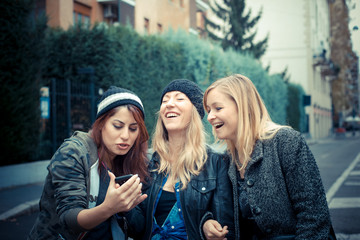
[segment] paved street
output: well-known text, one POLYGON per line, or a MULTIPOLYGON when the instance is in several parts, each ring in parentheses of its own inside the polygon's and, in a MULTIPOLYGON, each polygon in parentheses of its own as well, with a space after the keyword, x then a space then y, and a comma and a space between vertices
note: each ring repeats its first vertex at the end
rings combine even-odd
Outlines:
POLYGON ((320 141, 316 144, 309 145, 316 158, 320 171, 327 195, 333 225, 339 239, 352 239, 350 240, 360 239, 360 140, 359 133, 354 137, 350 136, 345 139, 329 139, 320 141))
MULTIPOLYGON (((358 132, 355 137, 349 136, 345 139, 323 139, 309 145, 316 158, 327 194, 333 225, 338 238, 338 240, 360 240, 360 135, 358 132)), ((32 212, 30 213, 0 221, 0 239, 5 240, 14 240, 25 239, 34 222, 38 212, 32 212)), ((14 201, 19 202, 23 194, 31 195, 31 199, 41 196, 41 184, 36 184, 19 188, 11 189, 11 191, 6 191, 6 196, 0 190, 1 197, 8 197, 15 194, 14 201), (31 190, 28 193, 27 189, 31 190)), ((2 206, 4 210, 7 206, 2 206)))
POLYGON ((32 213, 24 214, 24 215, 17 217, 12 218, 5 220, 0 221, 0 239, 5 240, 25 240, 37 216, 38 212, 34 212, 32 213))

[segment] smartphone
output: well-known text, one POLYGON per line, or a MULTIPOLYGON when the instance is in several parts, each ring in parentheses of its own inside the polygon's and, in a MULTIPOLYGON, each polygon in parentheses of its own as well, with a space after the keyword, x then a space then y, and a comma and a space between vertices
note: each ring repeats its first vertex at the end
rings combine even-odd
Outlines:
POLYGON ((115 182, 121 185, 127 181, 127 180, 133 176, 133 174, 130 174, 121 176, 115 178, 115 182))

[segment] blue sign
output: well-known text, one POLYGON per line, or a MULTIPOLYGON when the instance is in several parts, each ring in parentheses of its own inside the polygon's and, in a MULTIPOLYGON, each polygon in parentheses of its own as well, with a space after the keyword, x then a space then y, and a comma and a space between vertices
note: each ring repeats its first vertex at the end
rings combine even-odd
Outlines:
POLYGON ((41 114, 41 118, 45 119, 49 119, 50 117, 50 98, 48 97, 40 97, 40 106, 41 114))

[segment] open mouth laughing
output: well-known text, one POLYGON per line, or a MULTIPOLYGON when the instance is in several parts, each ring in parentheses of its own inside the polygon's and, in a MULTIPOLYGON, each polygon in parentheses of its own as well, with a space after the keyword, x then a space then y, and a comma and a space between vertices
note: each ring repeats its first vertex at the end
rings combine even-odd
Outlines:
POLYGON ((169 113, 168 113, 164 116, 167 118, 174 118, 179 116, 179 114, 171 112, 169 113))
POLYGON ((222 128, 221 127, 225 124, 222 122, 218 123, 213 124, 213 125, 215 128, 216 129, 222 128))

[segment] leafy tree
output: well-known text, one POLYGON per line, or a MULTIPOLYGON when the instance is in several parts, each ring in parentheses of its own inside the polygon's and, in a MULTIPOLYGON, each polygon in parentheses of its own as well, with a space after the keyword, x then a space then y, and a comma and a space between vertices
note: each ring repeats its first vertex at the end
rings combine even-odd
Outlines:
POLYGON ((257 42, 254 41, 257 32, 254 28, 260 19, 262 14, 262 9, 253 19, 251 16, 252 11, 250 10, 245 14, 245 0, 213 0, 213 4, 209 4, 212 11, 218 18, 223 20, 222 24, 217 23, 206 17, 205 25, 208 36, 215 41, 220 41, 223 48, 225 50, 231 47, 236 51, 251 54, 258 60, 265 52, 267 47, 268 36, 257 42), (216 32, 216 31, 220 32, 220 37, 216 32))
POLYGON ((0 131, 2 135, 0 145, 0 165, 4 165, 29 161, 36 159, 38 138, 39 139, 40 122, 39 99, 39 78, 45 54, 43 40, 46 27, 46 17, 35 19, 33 14, 34 4, 34 0, 2 0, 0 3, 0 33, 0 98, 1 106, 0 131))
POLYGON ((86 28, 80 25, 71 26, 67 31, 59 28, 51 29, 47 32, 46 40, 47 52, 47 60, 44 67, 44 72, 42 77, 45 81, 49 79, 54 78, 61 80, 70 80, 73 82, 89 82, 89 77, 85 74, 78 74, 78 69, 83 68, 92 67, 94 70, 94 81, 101 86, 107 86, 106 83, 117 78, 113 71, 108 71, 113 69, 113 63, 115 60, 113 42, 108 36, 108 32, 106 28, 96 25, 93 29, 86 28))
MULTIPOLYGON (((172 79, 184 77, 186 63, 183 49, 179 44, 167 41, 155 35, 140 36, 134 29, 122 25, 111 26, 101 23, 91 28, 87 28, 77 25, 65 30, 58 28, 48 30, 46 41, 48 50, 47 61, 44 66, 45 70, 42 75, 44 84, 49 85, 49 79, 57 78, 57 90, 62 91, 63 80, 69 80, 73 83, 80 84, 88 84, 90 79, 88 74, 78 74, 78 68, 92 67, 94 71, 92 78, 96 87, 100 87, 104 90, 113 85, 129 89, 137 93, 143 101, 145 112, 145 122, 150 135, 155 124, 155 114, 159 109, 161 90, 172 79)), ((84 107, 75 112, 74 106, 80 102, 71 105, 72 120, 78 116, 86 119, 81 130, 85 131, 90 122, 89 108, 84 107)), ((63 138, 70 134, 57 126, 57 144, 61 143, 63 138)), ((66 124, 66 115, 57 114, 57 125, 66 124)), ((63 111, 63 107, 58 99, 59 112, 63 111)))
POLYGON ((281 78, 283 79, 285 83, 289 83, 290 79, 291 76, 289 75, 288 70, 288 66, 286 66, 284 70, 280 73, 281 78))

